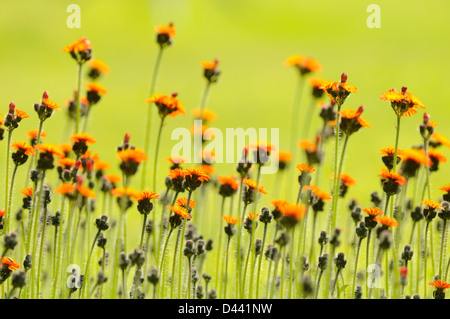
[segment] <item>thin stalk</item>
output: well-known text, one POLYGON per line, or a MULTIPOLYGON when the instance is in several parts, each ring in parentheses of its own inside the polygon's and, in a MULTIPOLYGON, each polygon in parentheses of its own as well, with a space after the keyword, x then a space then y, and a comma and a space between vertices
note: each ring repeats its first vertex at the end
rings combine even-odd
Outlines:
MULTIPOLYGON (((153 170, 152 190, 155 191, 156 189, 157 171, 158 163, 158 159, 160 144, 162 130, 165 117, 163 117, 160 122, 156 143, 153 170)), ((155 259, 157 258, 156 251, 156 231, 153 231, 152 234, 153 245, 153 249, 155 257, 155 259)), ((154 208, 153 213, 153 220, 156 221, 156 211, 154 208)), ((154 199, 154 203, 155 205, 155 201, 154 199)), ((188 201, 188 205, 189 207, 189 203, 188 201)))
MULTIPOLYGON (((84 273, 85 275, 84 280, 86 287, 84 290, 85 292, 85 297, 88 290, 87 284, 89 279, 89 266, 92 255, 92 253, 98 238, 101 232, 99 229, 94 239, 88 255, 88 258, 86 264, 84 273)), ((80 295, 81 297, 81 292, 80 295)), ((80 289, 82 289, 81 287, 80 289)))
MULTIPOLYGON (((149 153, 150 147, 151 133, 153 108, 151 104, 148 107, 148 112, 146 124, 145 140, 144 145, 146 155, 149 153)), ((157 79, 160 66, 163 52, 163 47, 160 47, 156 60, 151 82, 150 93, 150 98, 155 92, 157 79)), ((146 181, 147 169, 148 161, 144 161, 143 166, 141 182, 141 189, 145 189, 146 181)), ((155 157, 155 163, 157 160, 155 157)))
POLYGON ((370 252, 370 241, 371 237, 372 229, 368 229, 368 234, 366 246, 366 263, 365 268, 366 280, 365 279, 366 287, 366 297, 370 296, 369 295, 368 275, 369 258, 370 252))
POLYGON ((439 270, 439 278, 442 278, 442 265, 444 258, 445 260, 446 244, 446 233, 447 223, 447 219, 444 219, 443 224, 443 231, 441 241, 440 253, 439 270))
POLYGON ((336 277, 334 281, 333 280, 333 285, 331 291, 331 296, 333 296, 336 285, 338 281, 340 272, 341 272, 341 268, 338 268, 337 272, 336 273, 336 277))
MULTIPOLYGON (((180 247, 179 256, 179 260, 178 279, 179 279, 178 286, 178 299, 182 298, 181 297, 181 292, 182 274, 182 270, 183 250, 181 245, 180 247)), ((183 223, 183 227, 181 235, 182 235, 182 240, 184 239, 186 226, 187 218, 185 218, 183 223)), ((192 191, 189 191, 189 193, 187 201, 187 208, 189 212, 189 207, 192 194, 192 191)))
POLYGON ((355 259, 355 263, 353 277, 352 288, 351 292, 353 295, 355 291, 356 277, 358 265, 358 261, 359 257, 361 244, 362 242, 362 238, 360 238, 357 247, 356 255, 355 259))
POLYGON ((187 292, 187 298, 185 299, 191 299, 191 290, 192 274, 192 270, 191 257, 189 257, 188 260, 188 288, 186 294, 187 292))
POLYGON ((220 262, 221 258, 222 236, 222 219, 224 212, 225 196, 222 196, 221 206, 219 224, 219 233, 217 253, 216 270, 217 284, 218 294, 220 297, 220 281, 221 283, 220 277, 219 268, 221 264, 220 262))
POLYGON ((224 285, 224 289, 223 298, 226 299, 227 297, 227 290, 228 274, 228 270, 229 252, 229 246, 231 238, 231 236, 228 236, 226 248, 226 255, 225 268, 224 285))
MULTIPOLYGON (((249 259, 250 255, 253 245, 253 239, 251 233, 249 243, 248 250, 245 262, 244 272, 243 277, 241 288, 241 298, 244 294, 244 293, 246 278, 247 272, 249 259)), ((253 228, 253 225, 252 226, 253 228)))
POLYGON ((281 276, 280 281, 281 279, 280 288, 280 299, 283 299, 284 291, 285 271, 286 255, 286 246, 283 247, 282 263, 281 276))
MULTIPOLYGON (((144 214, 144 218, 143 223, 141 234, 140 244, 139 246, 141 250, 143 249, 143 245, 145 230, 146 223, 147 219, 147 215, 149 214, 144 214)), ((155 233, 155 231, 152 232, 155 233)), ((156 247, 153 248, 156 249, 156 247)))
POLYGON ((266 237, 267 230, 268 224, 266 223, 264 223, 264 230, 262 244, 261 248, 261 252, 259 256, 258 266, 256 282, 256 292, 255 299, 258 299, 259 293, 260 274, 263 256, 264 249, 266 237))
POLYGON ((37 285, 38 287, 36 293, 36 299, 38 299, 41 292, 41 286, 40 282, 41 274, 42 259, 44 251, 44 244, 46 232, 47 219, 48 209, 44 203, 44 209, 43 224, 42 228, 41 237, 40 249, 38 265, 37 276, 37 285))
POLYGON ((9 229, 10 221, 9 223, 10 218, 9 207, 8 209, 9 197, 8 193, 9 187, 8 188, 9 182, 9 175, 10 149, 11 145, 12 130, 8 130, 8 135, 6 147, 6 153, 5 184, 5 206, 6 204, 4 218, 6 219, 5 228, 5 233, 7 234, 9 233, 9 229))
POLYGON ((292 288, 293 274, 293 270, 294 250, 294 243, 295 227, 292 227, 292 232, 291 236, 292 236, 290 245, 289 268, 289 284, 288 295, 288 299, 292 299, 292 288))
POLYGON ((426 299, 427 295, 427 287, 428 283, 427 278, 427 247, 428 231, 430 222, 427 222, 426 225, 424 237, 424 280, 423 289, 424 287, 423 294, 423 298, 426 299))
MULTIPOLYGON (((272 279, 270 291, 270 299, 273 299, 274 292, 276 283, 276 279, 278 271, 279 262, 280 258, 281 257, 277 256, 275 258, 275 266, 272 279)), ((280 248, 281 250, 281 247, 280 248)))
POLYGON ((317 283, 315 289, 314 299, 317 299, 319 290, 320 290, 320 283, 324 270, 321 269, 321 270, 319 274, 317 283))
POLYGON ((82 68, 83 63, 78 63, 78 75, 77 88, 76 107, 76 128, 75 130, 77 135, 79 133, 80 119, 80 102, 81 88, 82 68))
MULTIPOLYGON (((159 270, 160 270, 161 278, 163 277, 164 267, 163 269, 164 263, 165 255, 168 243, 171 235, 174 229, 174 228, 171 227, 167 236, 165 242, 162 254, 160 261, 159 270)), ((161 291, 162 289, 162 285, 163 287, 164 283, 163 281, 161 284, 161 291)), ((165 296, 161 296, 160 294, 160 298, 162 298, 165 296)))
MULTIPOLYGON (((236 273, 236 298, 239 298, 240 294, 240 290, 241 270, 241 244, 242 226, 241 228, 242 222, 242 218, 239 218, 238 223, 238 237, 236 250, 237 252, 236 273)), ((241 177, 238 193, 239 191, 238 202, 238 215, 241 211, 242 193, 243 179, 241 177)), ((244 216, 246 207, 245 205, 244 210, 242 216, 244 216)))
MULTIPOLYGON (((172 270, 171 283, 171 288, 170 299, 173 299, 174 291, 175 274, 175 270, 177 255, 178 248, 181 235, 181 230, 182 226, 180 225, 178 228, 177 238, 176 239, 175 244, 175 248, 173 258, 172 270)), ((185 224, 185 219, 187 218, 184 218, 184 222, 185 224)))
MULTIPOLYGON (((13 173, 11 178, 11 182, 10 189, 9 193, 7 206, 8 212, 11 210, 11 205, 13 189, 15 181, 16 174, 18 167, 17 163, 14 168, 13 173)), ((8 218, 7 221, 7 229, 9 232, 9 222, 10 218, 8 218)), ((10 217, 11 213, 10 215, 9 213, 7 217, 10 217)), ((6 217, 6 214, 5 215, 6 217)))
POLYGON ((55 299, 58 282, 58 279, 61 262, 62 244, 62 232, 63 234, 62 228, 63 222, 65 219, 64 209, 65 199, 65 195, 62 195, 61 206, 61 216, 59 230, 57 238, 57 243, 55 249, 55 258, 54 279, 52 295, 52 299, 55 299))
MULTIPOLYGON (((252 249, 251 254, 251 268, 250 281, 249 294, 249 298, 252 298, 253 290, 253 285, 254 281, 253 279, 254 275, 255 261, 256 256, 255 255, 255 249, 252 249)), ((256 192, 255 196, 254 207, 253 212, 256 214, 259 196, 259 192, 257 191, 260 184, 261 170, 262 164, 258 164, 258 166, 256 184, 255 192, 256 192)), ((252 238, 254 238, 254 235, 256 228, 255 224, 252 220, 252 238)))

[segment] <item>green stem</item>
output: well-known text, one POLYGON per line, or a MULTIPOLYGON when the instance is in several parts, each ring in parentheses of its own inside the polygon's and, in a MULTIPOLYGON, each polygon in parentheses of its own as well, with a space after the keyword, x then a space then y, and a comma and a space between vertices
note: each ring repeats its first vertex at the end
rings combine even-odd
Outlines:
POLYGON ((424 237, 424 280, 423 289, 424 287, 423 294, 423 298, 426 299, 427 297, 427 287, 428 283, 427 278, 427 249, 428 231, 430 222, 427 222, 426 225, 424 237))
POLYGON ((294 250, 294 243, 295 227, 292 227, 292 232, 291 236, 292 236, 290 245, 289 268, 289 284, 288 295, 288 299, 292 299, 292 294, 293 270, 294 250))
MULTIPOLYGON (((88 286, 87 285, 89 278, 89 266, 93 251, 94 248, 97 240, 101 232, 99 229, 95 237, 89 252, 88 257, 86 264, 84 273, 85 275, 84 280, 84 284, 86 288, 84 289, 85 293, 85 297, 88 290, 88 286)), ((82 289, 82 288, 83 287, 79 288, 82 289)))
POLYGON ((9 175, 10 149, 11 145, 12 130, 8 130, 8 135, 6 147, 6 156, 5 187, 5 211, 4 218, 6 219, 5 228, 5 233, 8 234, 9 232, 10 218, 10 214, 8 206, 9 200, 8 192, 9 188, 8 186, 9 184, 9 175))
MULTIPOLYGON (((144 218, 143 223, 141 234, 140 244, 139 246, 142 251, 143 248, 143 243, 144 239, 145 229, 147 218, 147 214, 144 214, 144 218)), ((152 232, 155 233, 155 231, 152 232)), ((155 250, 155 247, 154 248, 155 250)))
POLYGON ((43 223, 41 235, 40 249, 38 265, 37 276, 37 285, 38 287, 36 293, 36 299, 38 299, 41 292, 41 286, 40 282, 41 274, 42 259, 44 250, 44 244, 46 231, 47 219, 48 209, 44 203, 44 210, 43 223))
POLYGON ((442 278, 442 265, 444 258, 445 260, 446 244, 446 233, 447 223, 447 219, 444 219, 443 224, 442 236, 441 241, 440 253, 439 270, 439 278, 442 278))
MULTIPOLYGON (((260 275, 261 268, 263 256, 265 243, 267 230, 268 224, 266 223, 265 222, 264 227, 263 239, 262 241, 261 252, 259 256, 258 266, 256 282, 256 292, 255 299, 258 299, 259 295, 259 291, 260 275)), ((227 297, 225 296, 224 296, 225 298, 227 297)))
POLYGON ((228 270, 229 252, 229 246, 231 238, 231 236, 228 236, 226 248, 226 255, 225 268, 224 285, 224 289, 223 298, 226 299, 227 297, 227 290, 228 274, 228 270))
MULTIPOLYGON (((162 254, 160 261, 159 269, 161 278, 163 278, 164 268, 164 263, 165 255, 168 243, 171 235, 174 229, 174 228, 171 227, 167 236, 165 242, 162 254)), ((162 288, 164 284, 164 281, 162 281, 160 286, 162 290, 162 288)), ((160 293, 160 298, 161 298, 165 297, 163 295, 162 297, 160 293)))
POLYGON ((54 279, 52 295, 52 299, 55 299, 57 289, 59 272, 61 263, 62 243, 62 226, 65 219, 64 209, 65 199, 65 195, 62 195, 61 206, 60 212, 61 211, 59 231, 58 233, 57 242, 55 249, 55 260, 54 265, 55 263, 54 272, 54 279))
POLYGON ((78 74, 77 89, 76 108, 76 134, 80 133, 79 132, 80 118, 80 104, 81 88, 82 68, 82 63, 78 63, 78 74))
MULTIPOLYGON (((145 153, 148 154, 150 149, 151 132, 152 124, 152 117, 153 111, 152 113, 153 108, 151 104, 148 107, 148 112, 146 124, 145 141, 144 143, 145 153)), ((163 50, 163 47, 160 47, 156 60, 151 82, 150 93, 150 97, 155 93, 156 83, 161 62, 163 50)), ((145 189, 147 169, 148 161, 144 161, 143 166, 141 182, 141 190, 145 189)), ((155 157, 155 162, 157 161, 155 157)))
POLYGON ((219 224, 219 233, 217 253, 216 270, 217 284, 218 294, 220 297, 220 284, 221 280, 220 279, 221 275, 219 271, 221 257, 222 237, 222 219, 224 212, 225 196, 222 197, 221 206, 219 224))
POLYGON ((352 288, 351 292, 353 295, 355 291, 356 277, 358 265, 358 261, 359 257, 361 244, 362 242, 362 238, 360 238, 357 247, 356 255, 355 259, 355 263, 353 277, 352 288))
POLYGON ((365 269, 366 279, 365 281, 366 285, 366 298, 369 296, 368 273, 369 260, 370 252, 370 241, 371 237, 372 229, 368 229, 368 234, 366 246, 366 265, 365 269))
MULTIPOLYGON (((179 279, 178 286, 178 299, 182 298, 181 297, 182 270, 183 258, 183 253, 182 244, 180 247, 179 256, 179 260, 178 279, 179 279)), ((182 234, 181 232, 182 238, 182 243, 184 239, 186 226, 187 218, 184 218, 183 225, 182 234)), ((190 211, 189 208, 191 198, 192 194, 192 191, 189 191, 187 202, 187 210, 190 211)))

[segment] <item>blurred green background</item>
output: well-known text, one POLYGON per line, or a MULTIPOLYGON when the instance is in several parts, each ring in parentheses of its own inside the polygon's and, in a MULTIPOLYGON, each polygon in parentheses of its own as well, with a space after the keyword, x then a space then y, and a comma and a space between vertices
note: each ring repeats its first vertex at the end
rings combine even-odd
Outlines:
MULTIPOLYGON (((358 180, 358 185, 351 189, 347 198, 358 197, 363 205, 368 205, 371 191, 379 189, 380 148, 395 144, 395 118, 388 102, 380 101, 380 94, 394 87, 399 89, 404 85, 424 103, 432 119, 440 123, 436 131, 450 137, 450 129, 447 123, 450 118, 446 88, 450 86, 449 42, 448 38, 450 2, 444 0, 429 2, 398 0, 377 2, 381 9, 381 29, 369 29, 366 24, 368 16, 367 7, 372 1, 359 0, 337 1, 252 1, 248 0, 210 1, 161 0, 147 1, 76 1, 81 8, 81 29, 68 29, 66 7, 74 1, 2 1, 0 5, 1 50, 0 55, 0 113, 5 114, 11 101, 31 115, 14 133, 13 140, 24 140, 26 131, 39 126, 32 105, 39 101, 44 90, 49 91, 50 97, 61 105, 71 96, 76 84, 76 62, 67 54, 62 52, 63 47, 84 35, 93 43, 93 56, 109 64, 111 73, 99 81, 109 92, 92 112, 89 131, 98 141, 91 149, 113 165, 112 171, 117 172, 119 161, 115 157, 115 151, 126 132, 131 133, 131 143, 143 148, 147 105, 143 102, 148 97, 152 70, 158 49, 153 27, 173 21, 177 34, 173 45, 165 50, 156 91, 163 94, 178 93, 188 112, 187 116, 168 119, 164 132, 160 159, 167 157, 174 142, 170 140, 170 132, 177 127, 190 127, 192 123, 192 110, 198 106, 205 83, 200 65, 201 61, 219 58, 222 74, 217 84, 212 87, 208 107, 217 113, 218 119, 213 126, 223 129, 230 127, 280 128, 281 150, 288 146, 291 105, 298 72, 283 65, 285 59, 294 54, 310 56, 322 63, 323 71, 317 76, 337 81, 343 71, 349 75, 349 82, 357 86, 360 92, 348 98, 344 108, 355 108, 365 105, 364 117, 373 125, 371 129, 363 129, 351 138, 344 169, 358 180)), ((404 149, 421 142, 418 127, 422 120, 423 110, 418 115, 402 120, 400 147, 404 149)), ((49 135, 46 141, 58 144, 65 139, 66 113, 63 109, 46 122, 44 129, 49 135)), ((450 166, 442 164, 439 173, 432 175, 432 190, 435 198, 441 194, 437 188, 450 182, 450 166)), ((234 164, 217 165, 219 175, 234 173, 234 164)), ((263 183, 268 191, 273 191, 273 176, 263 176, 263 183)), ((165 174, 165 164, 160 163, 160 177, 165 174)), ((273 198, 268 194, 260 204, 266 204, 273 198)), ((137 178, 132 186, 140 187, 137 178)), ((450 155, 449 150, 441 148, 446 155, 450 155)), ((4 163, 0 175, 4 177, 4 163)))

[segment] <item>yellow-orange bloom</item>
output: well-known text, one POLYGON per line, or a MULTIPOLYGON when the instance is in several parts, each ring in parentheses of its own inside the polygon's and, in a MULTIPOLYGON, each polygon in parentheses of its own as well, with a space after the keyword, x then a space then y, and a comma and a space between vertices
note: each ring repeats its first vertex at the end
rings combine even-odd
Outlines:
POLYGON ((92 46, 91 42, 84 37, 77 39, 76 41, 64 47, 63 52, 71 52, 75 51, 80 52, 91 48, 92 46))
POLYGON ((402 91, 398 92, 394 89, 389 90, 381 94, 381 100, 389 101, 391 102, 391 106, 397 115, 398 116, 409 116, 413 115, 417 113, 417 108, 419 107, 425 110, 425 106, 420 102, 418 98, 412 94, 408 92, 406 87, 402 87, 402 91))
POLYGON ((192 217, 188 214, 187 209, 181 206, 176 205, 174 206, 168 206, 169 209, 176 214, 183 218, 191 219, 192 217))
POLYGON ((301 173, 305 172, 310 173, 315 172, 315 168, 311 166, 306 165, 308 164, 301 163, 296 165, 297 170, 301 173))
POLYGON ((238 188, 239 184, 234 175, 229 175, 231 176, 218 176, 218 181, 223 185, 229 185, 232 189, 236 190, 238 188))
POLYGON ((208 109, 204 109, 203 112, 200 108, 196 108, 193 112, 194 118, 199 119, 201 119, 206 122, 211 122, 216 120, 217 118, 217 114, 212 111, 208 109))
POLYGON ((100 94, 107 94, 108 91, 101 85, 97 83, 88 83, 83 85, 89 90, 87 91, 92 91, 96 92, 100 94))
POLYGON ((282 212, 285 217, 288 217, 293 218, 298 221, 299 220, 303 218, 306 213, 306 208, 304 205, 287 202, 285 204, 280 207, 280 212, 282 212))
MULTIPOLYGON (((176 204, 179 206, 183 206, 181 207, 187 208, 187 198, 183 197, 182 198, 178 198, 176 201, 176 204)), ((190 200, 189 204, 189 208, 193 209, 194 208, 196 207, 196 202, 194 200, 190 200)))
POLYGON ((314 196, 315 196, 323 200, 331 200, 332 198, 332 196, 326 192, 320 189, 316 186, 315 185, 312 185, 308 186, 304 186, 303 189, 310 189, 314 196))
POLYGON ((91 189, 90 188, 85 186, 79 185, 77 188, 77 190, 83 197, 88 198, 96 198, 96 193, 91 189))
POLYGON ((309 140, 301 140, 298 145, 299 145, 300 148, 310 153, 315 153, 317 150, 317 145, 311 141, 309 140))
POLYGON ((32 187, 29 187, 21 189, 20 193, 24 196, 27 197, 31 197, 33 193, 33 189, 32 187))
POLYGON ((65 156, 63 152, 55 145, 48 143, 43 143, 45 144, 40 144, 35 147, 41 152, 46 152, 59 157, 63 157, 65 156))
POLYGON ((43 98, 42 101, 45 106, 51 109, 57 110, 61 110, 60 109, 59 105, 55 102, 47 98, 43 98))
MULTIPOLYGON (((38 130, 33 129, 31 130, 30 130, 26 133, 27 137, 31 139, 35 139, 37 138, 39 133, 38 130)), ((41 136, 39 137, 43 138, 47 137, 47 136, 46 132, 42 131, 41 132, 41 136)))
POLYGON ((432 209, 442 209, 443 207, 440 203, 432 199, 421 200, 420 202, 425 205, 432 209))
POLYGON ((13 270, 12 271, 16 270, 20 268, 19 264, 13 259, 11 257, 7 257, 5 255, 2 259, 2 266, 7 266, 9 270, 13 270))
POLYGON ((155 30, 157 34, 166 34, 170 37, 172 37, 172 38, 176 36, 176 31, 173 26, 173 23, 169 23, 169 25, 159 25, 154 27, 154 31, 155 30))
POLYGON ((71 135, 69 139, 73 142, 75 143, 92 144, 96 143, 96 140, 92 137, 86 133, 77 133, 79 134, 75 134, 71 135))
POLYGON ((128 148, 128 149, 120 151, 117 153, 117 157, 123 161, 124 162, 131 162, 140 163, 148 159, 144 151, 138 148, 134 149, 128 148))
POLYGON ((382 172, 379 176, 383 179, 387 179, 400 185, 405 185, 407 182, 405 178, 399 174, 397 173, 391 172, 387 169, 386 168, 382 168, 381 171, 382 172))
POLYGON ((362 210, 370 216, 373 217, 383 215, 384 213, 380 208, 376 207, 367 207, 369 208, 365 208, 362 210))
POLYGON ((434 287, 439 290, 446 291, 444 290, 450 288, 450 284, 447 283, 443 281, 437 280, 433 281, 428 284, 434 287))
POLYGON ((387 216, 378 216, 380 217, 375 217, 373 220, 379 223, 388 227, 398 227, 398 222, 393 218, 391 218, 387 216))
POLYGON ((201 67, 207 70, 212 70, 216 68, 218 64, 218 60, 213 60, 215 61, 203 61, 200 63, 201 67))
POLYGON ((150 200, 154 199, 158 199, 160 197, 155 192, 147 191, 140 191, 142 192, 138 192, 136 196, 136 199, 138 202, 143 200, 146 199, 150 200))
POLYGON ((20 141, 22 142, 15 142, 11 144, 11 147, 29 156, 29 155, 33 155, 35 154, 35 150, 34 147, 30 146, 28 143, 24 142, 20 141))
POLYGON ((293 66, 298 68, 302 75, 304 75, 311 72, 319 72, 323 69, 321 65, 318 61, 311 58, 300 55, 294 55, 289 57, 283 62, 287 66, 293 66))
POLYGON ((99 71, 99 72, 107 74, 110 73, 110 69, 102 60, 96 59, 92 59, 88 61, 88 65, 92 68, 99 71))
POLYGON ((137 199, 139 195, 139 192, 133 188, 131 187, 127 187, 126 189, 123 187, 119 187, 111 190, 111 194, 118 197, 123 197, 121 196, 125 195, 132 198, 137 199))
POLYGON ((56 193, 65 195, 71 193, 75 190, 75 185, 67 183, 65 183, 60 185, 55 189, 55 191, 56 193))
POLYGON ((238 219, 237 217, 233 217, 230 215, 225 215, 227 216, 222 216, 222 219, 229 224, 236 224, 238 223, 238 219))
POLYGON ((104 177, 102 178, 104 178, 108 181, 113 184, 116 184, 120 182, 122 178, 120 178, 122 177, 116 174, 106 174, 102 176, 104 177))
POLYGON ((247 185, 250 189, 255 190, 257 186, 258 186, 258 190, 260 193, 267 194, 267 192, 265 191, 263 186, 259 186, 257 185, 256 181, 252 180, 253 179, 244 178, 243 181, 243 183, 247 185))
POLYGON ((161 118, 165 118, 166 116, 171 117, 175 117, 181 114, 186 115, 185 108, 183 104, 176 98, 177 94, 174 93, 170 96, 167 95, 155 94, 146 100, 146 103, 155 103, 158 109, 159 114, 161 118))
POLYGON ((431 141, 430 145, 432 143, 438 144, 435 147, 438 145, 443 145, 447 147, 448 148, 450 148, 450 140, 446 137, 436 132, 434 132, 430 137, 431 141))

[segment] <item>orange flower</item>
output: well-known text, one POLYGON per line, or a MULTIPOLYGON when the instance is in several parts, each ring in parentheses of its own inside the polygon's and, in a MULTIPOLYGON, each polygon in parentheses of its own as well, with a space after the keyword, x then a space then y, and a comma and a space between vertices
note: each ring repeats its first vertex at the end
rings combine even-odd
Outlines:
POLYGON ((181 114, 186 115, 184 105, 176 98, 177 94, 173 93, 171 96, 158 94, 155 94, 145 101, 148 103, 155 103, 158 109, 159 114, 161 118, 165 118, 167 116, 171 117, 175 117, 181 114))
POLYGON ((5 214, 5 210, 4 209, 0 209, 0 218, 2 218, 5 214))
POLYGON ((15 113, 16 117, 20 118, 21 119, 29 118, 29 115, 25 112, 19 109, 15 109, 15 113))
POLYGON ((190 176, 192 179, 202 181, 200 182, 205 182, 210 180, 210 178, 203 170, 194 168, 187 168, 189 169, 185 169, 185 176, 190 176))
POLYGON ((89 90, 87 91, 93 91, 99 94, 107 94, 108 91, 101 85, 97 83, 88 83, 83 85, 89 90))
POLYGON ((168 206, 169 209, 177 215, 178 215, 183 218, 191 219, 192 217, 188 214, 187 209, 181 206, 176 205, 174 206, 168 206))
POLYGON ((110 68, 102 61, 98 59, 91 59, 88 63, 89 66, 94 69, 102 73, 108 74, 109 72, 110 74, 110 68))
POLYGON ((381 94, 381 100, 390 101, 393 109, 397 116, 409 116, 413 115, 417 113, 417 108, 420 107, 425 110, 425 106, 419 101, 417 97, 408 92, 406 87, 402 87, 402 92, 396 92, 395 88, 381 94))
MULTIPOLYGON (((29 130, 26 134, 28 138, 33 139, 37 139, 39 133, 38 130, 32 129, 34 130, 29 130)), ((46 132, 42 131, 41 132, 41 136, 39 137, 43 138, 47 137, 47 136, 46 132)))
POLYGON ((353 85, 347 83, 347 73, 342 73, 340 82, 334 82, 330 81, 323 85, 321 88, 326 91, 329 97, 339 105, 342 105, 347 97, 352 93, 357 93, 358 89, 353 85))
POLYGON ((206 122, 211 122, 216 120, 217 119, 217 115, 212 111, 208 109, 204 109, 203 111, 199 108, 195 109, 194 108, 193 114, 195 119, 200 119, 206 122))
POLYGON ((179 165, 185 163, 186 163, 186 159, 182 157, 178 156, 174 156, 166 158, 166 161, 170 162, 170 163, 179 165))
POLYGON ((66 168, 66 169, 74 166, 76 162, 76 160, 69 158, 62 158, 57 160, 58 165, 63 167, 66 168))
POLYGON ((309 140, 304 140, 300 141, 299 144, 298 144, 300 148, 310 153, 314 153, 317 151, 317 147, 316 144, 309 140))
POLYGON ((154 31, 155 30, 157 34, 165 34, 172 38, 176 36, 176 31, 173 26, 173 23, 168 23, 170 24, 166 26, 164 25, 159 25, 154 27, 154 31))
POLYGON ((35 149, 31 146, 25 142, 15 142, 11 144, 11 147, 15 149, 20 152, 24 153, 26 155, 34 155, 35 153, 35 149))
POLYGON ((302 189, 310 189, 311 191, 314 195, 315 196, 323 200, 331 200, 332 198, 332 196, 326 192, 320 189, 317 186, 313 185, 309 185, 311 186, 306 186, 302 189))
POLYGON ((77 133, 79 134, 74 134, 70 136, 70 140, 75 143, 92 144, 96 143, 96 140, 92 137, 89 135, 85 133, 77 133))
MULTIPOLYGON (((395 150, 395 148, 393 146, 390 146, 380 149, 380 153, 383 155, 388 156, 394 156, 395 150)), ((399 156, 403 154, 404 152, 403 150, 399 149, 397 149, 397 156, 399 156)))
POLYGON ((59 145, 60 150, 66 154, 70 153, 72 150, 72 145, 68 143, 63 143, 59 145))
POLYGON ((96 198, 96 193, 91 189, 90 188, 85 186, 79 185, 77 188, 77 190, 83 197, 88 198, 96 198))
POLYGON ((259 215, 260 214, 255 214, 254 212, 250 212, 248 215, 248 218, 251 220, 255 220, 259 215))
POLYGON ((231 176, 218 176, 218 181, 223 185, 228 185, 234 190, 236 190, 238 188, 239 184, 234 175, 229 175, 231 176))
POLYGON ((113 184, 119 183, 121 180, 121 176, 120 176, 116 174, 106 174, 102 176, 104 177, 102 178, 104 178, 108 181, 113 184))
POLYGON ((84 37, 77 39, 76 41, 64 47, 63 52, 72 52, 76 51, 79 52, 84 51, 91 48, 92 47, 91 42, 84 37))
POLYGON ((422 150, 414 149, 408 149, 410 150, 405 150, 399 154, 398 155, 402 160, 404 162, 410 160, 420 165, 429 166, 430 162, 430 160, 426 158, 425 152, 421 149, 422 150))
POLYGON ((209 176, 213 175, 215 173, 215 169, 212 165, 206 164, 204 164, 199 167, 202 170, 209 176))
POLYGON ((307 172, 305 173, 310 173, 315 172, 315 168, 311 166, 306 165, 308 164, 300 163, 302 164, 297 164, 296 167, 300 173, 307 172))
POLYGON ((440 203, 432 199, 428 199, 420 201, 423 204, 427 206, 431 209, 435 210, 436 209, 442 209, 443 207, 440 203))
POLYGON ((109 170, 111 166, 110 165, 108 162, 99 160, 97 161, 95 161, 94 168, 98 171, 102 171, 109 170))
POLYGON ((439 290, 446 291, 444 290, 450 288, 450 284, 447 283, 443 281, 436 280, 428 284, 434 287, 439 290))
MULTIPOLYGON (((178 198, 176 201, 176 204, 179 206, 183 206, 181 207, 187 208, 187 198, 183 197, 182 198, 178 198)), ((193 209, 194 208, 196 207, 196 204, 194 200, 190 200, 189 204, 189 208, 193 209)))
POLYGON ((234 217, 233 217, 230 215, 225 215, 227 216, 222 216, 222 219, 229 224, 237 224, 238 222, 238 218, 234 217))
POLYGON ((64 195, 71 193, 75 190, 75 185, 67 183, 65 183, 60 185, 59 185, 55 190, 56 193, 64 195))
POLYGON ((46 152, 59 157, 63 157, 65 156, 63 152, 61 152, 57 146, 53 144, 47 143, 43 143, 45 144, 40 144, 35 147, 41 152, 46 152))
POLYGON ((314 72, 320 72, 322 68, 321 64, 317 61, 311 58, 306 57, 301 55, 293 55, 286 59, 284 63, 287 66, 293 66, 298 68, 302 75, 309 74, 307 73, 314 72))
POLYGON ((169 177, 173 179, 179 178, 183 178, 187 175, 187 171, 180 169, 173 169, 168 172, 168 177, 169 177))
POLYGON ((369 208, 365 208, 362 210, 370 216, 373 217, 383 215, 384 213, 380 208, 374 207, 367 207, 369 208))
POLYGON ((306 208, 304 205, 287 202, 282 206, 280 207, 280 211, 282 212, 285 217, 292 218, 298 221, 299 220, 303 218, 306 213, 306 208))
POLYGON ((393 218, 392 218, 385 216, 378 216, 380 217, 375 217, 373 220, 385 226, 390 227, 398 227, 398 222, 393 218))
POLYGON ((346 109, 339 112, 341 116, 340 128, 346 135, 350 135, 358 131, 362 127, 371 128, 369 122, 360 116, 364 110, 364 106, 360 106, 357 110, 346 109))
POLYGON ((258 154, 262 154, 263 155, 265 154, 270 155, 270 154, 275 147, 274 145, 273 145, 269 142, 261 140, 257 140, 246 145, 244 149, 244 153, 246 157, 251 150, 257 154, 256 157, 259 158, 258 154))
POLYGON ((381 171, 382 172, 379 176, 383 179, 387 179, 390 181, 400 185, 405 185, 407 182, 405 178, 399 174, 397 173, 391 172, 387 169, 386 168, 382 168, 381 171))
POLYGON ((343 182, 346 187, 347 185, 347 187, 356 185, 357 181, 352 177, 348 174, 344 173, 341 173, 340 178, 342 182, 343 182))
POLYGON ((441 152, 435 149, 432 149, 428 150, 428 155, 432 161, 440 162, 444 163, 447 162, 447 157, 441 152))
MULTIPOLYGON (((252 180, 253 179, 244 178, 243 181, 243 183, 247 185, 249 188, 253 190, 256 189, 257 186, 256 181, 252 180)), ((263 186, 258 186, 258 190, 260 193, 267 194, 267 192, 265 191, 263 186)))
POLYGON ((283 207, 287 202, 286 200, 278 199, 274 200, 273 199, 270 203, 279 211, 282 211, 283 207))
POLYGON ((59 105, 55 102, 47 98, 43 98, 42 101, 43 104, 47 107, 54 110, 60 110, 60 109, 59 105))
POLYGON ((285 162, 283 163, 290 162, 292 159, 292 154, 290 152, 286 151, 284 151, 280 150, 278 154, 279 154, 278 157, 279 162, 285 162))
POLYGON ((444 186, 439 188, 439 190, 443 191, 444 192, 450 192, 450 184, 448 184, 444 186))
POLYGON ((120 151, 117 153, 117 157, 123 161, 128 163, 129 162, 140 163, 148 159, 144 151, 138 148, 134 149, 128 148, 128 149, 120 151))
POLYGON ((138 193, 137 192, 136 199, 138 202, 146 199, 148 200, 157 199, 159 198, 159 194, 158 196, 155 192, 147 191, 142 191, 138 193))
POLYGON ((430 136, 431 142, 430 140, 430 144, 435 144, 437 145, 432 145, 435 147, 439 145, 443 145, 447 147, 448 148, 450 148, 450 140, 446 137, 436 132, 435 132, 430 136))
POLYGON ((6 256, 2 258, 2 266, 8 266, 8 270, 9 269, 13 271, 16 270, 20 268, 19 264, 13 259, 10 257, 6 257, 6 256))
POLYGON ((218 64, 218 60, 217 59, 213 61, 203 61, 200 63, 201 67, 207 70, 212 70, 216 68, 218 64))
POLYGON ((32 187, 29 187, 21 189, 20 193, 24 196, 27 197, 31 197, 33 193, 33 189, 32 187))
POLYGON ((124 195, 125 195, 132 198, 137 199, 139 195, 139 192, 133 188, 131 187, 127 187, 126 189, 123 187, 119 187, 111 190, 111 194, 114 196, 121 197, 124 195))

